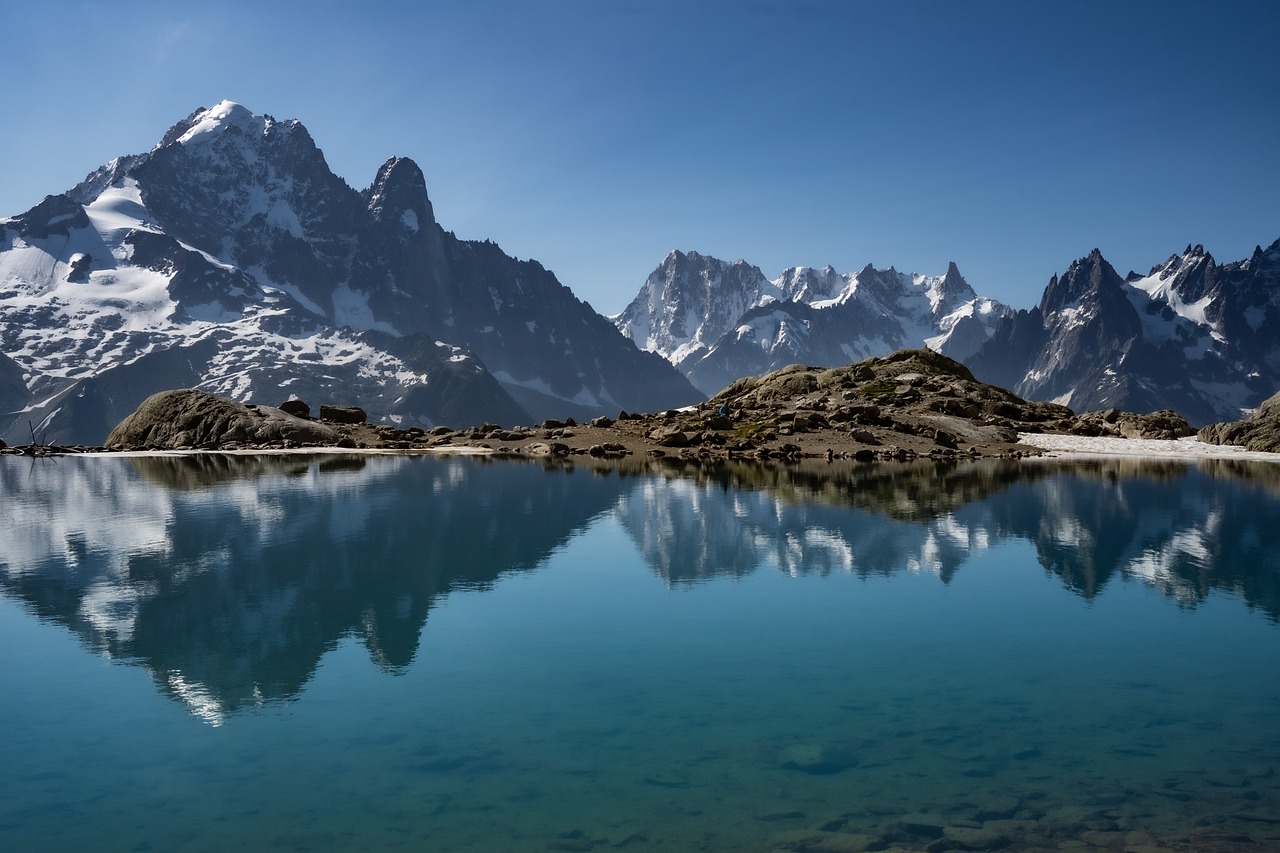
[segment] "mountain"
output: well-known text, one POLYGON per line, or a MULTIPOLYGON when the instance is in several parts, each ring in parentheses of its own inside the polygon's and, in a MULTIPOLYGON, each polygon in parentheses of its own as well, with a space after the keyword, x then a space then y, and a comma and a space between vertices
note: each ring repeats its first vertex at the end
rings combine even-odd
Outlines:
POLYGON ((292 395, 312 403, 360 404, 374 420, 423 424, 480 422, 512 423, 631 410, 655 410, 695 402, 701 396, 661 357, 638 352, 615 328, 535 261, 510 258, 495 243, 460 240, 437 223, 421 169, 408 158, 390 158, 363 192, 354 190, 330 171, 320 150, 299 121, 274 119, 226 101, 177 122, 150 152, 113 159, 66 193, 50 196, 21 216, 0 220, 0 414, 0 438, 28 439, 28 422, 61 443, 99 443, 112 426, 154 390, 193 386, 231 397, 277 405, 292 395))
POLYGON ((1238 420, 1280 388, 1280 243, 1280 239, 1264 250, 1259 246, 1249 259, 1219 266, 1202 246, 1190 246, 1143 274, 1121 277, 1097 250, 1071 264, 1064 274, 1052 276, 1037 307, 1003 316, 986 345, 966 362, 979 379, 1011 389, 1025 398, 1058 402, 1078 411, 1114 408, 1141 413, 1173 408, 1193 424, 1238 420))
POLYGON ((944 276, 911 275, 867 266, 856 273, 840 274, 831 268, 792 268, 773 281, 744 261, 729 263, 692 252, 671 252, 646 280, 634 300, 613 322, 642 349, 664 355, 703 392, 713 395, 740 376, 764 374, 791 363, 836 366, 923 345, 965 363, 980 380, 1009 389, 1025 399, 1060 403, 1080 412, 1114 408, 1144 414, 1172 408, 1194 425, 1240 420, 1280 388, 1280 239, 1244 260, 1221 265, 1201 246, 1190 246, 1141 274, 1119 275, 1097 249, 1051 278, 1037 307, 1018 311, 977 295, 952 263, 944 276))
POLYGON ((977 296, 953 263, 943 276, 912 275, 868 265, 857 273, 839 274, 832 268, 795 267, 770 282, 759 269, 741 260, 729 263, 693 252, 672 251, 649 276, 632 302, 612 320, 640 349, 661 354, 686 375, 699 390, 712 395, 743 375, 760 375, 793 363, 832 367, 925 345, 960 361, 976 352, 1009 309, 995 301, 977 296))

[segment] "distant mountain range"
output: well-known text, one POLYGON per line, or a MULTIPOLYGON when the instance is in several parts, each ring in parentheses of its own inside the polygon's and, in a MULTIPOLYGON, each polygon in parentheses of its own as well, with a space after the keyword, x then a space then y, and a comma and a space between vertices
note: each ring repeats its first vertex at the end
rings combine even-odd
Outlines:
POLYGON ((907 275, 894 269, 876 270, 870 264, 857 273, 839 274, 832 268, 790 268, 771 282, 758 268, 740 260, 729 263, 693 252, 672 251, 650 275, 630 304, 613 322, 642 349, 661 354, 684 373, 698 389, 711 396, 741 376, 763 374, 795 362, 830 368, 898 350, 926 346, 961 361, 974 354, 992 334, 997 321, 1013 312, 999 302, 977 296, 953 263, 944 276, 907 275))
POLYGON ((1194 424, 1238 420, 1280 389, 1280 243, 1279 239, 1265 249, 1257 247, 1250 258, 1219 266, 1202 246, 1188 247, 1142 274, 1131 272, 1122 279, 1096 249, 1051 279, 1038 306, 1005 316, 986 345, 967 363, 980 379, 1010 388, 1023 397, 1062 403, 1079 412, 1111 408, 1141 412, 1172 408, 1194 424))
POLYGON ((1026 399, 1057 402, 1081 412, 1112 408, 1144 413, 1171 408, 1195 424, 1236 420, 1280 389, 1280 242, 1259 249, 1248 259, 1220 266, 1201 246, 1189 247, 1143 274, 1118 275, 1097 250, 1051 278, 1038 307, 1020 311, 976 294, 953 263, 942 277, 867 268, 843 275, 832 269, 792 268, 773 281, 744 261, 727 262, 695 253, 672 252, 657 267, 614 323, 641 348, 664 356, 706 394, 714 394, 740 376, 762 374, 793 363, 830 367, 923 345, 966 363, 979 379, 1010 389, 1026 399))
POLYGON ((374 419, 411 424, 528 423, 546 418, 660 409, 692 403, 701 397, 664 359, 637 350, 614 327, 535 261, 516 261, 491 242, 463 241, 437 224, 421 170, 408 158, 389 158, 368 189, 357 192, 333 174, 301 122, 256 114, 227 101, 179 121, 149 153, 115 158, 68 192, 50 196, 20 216, 0 220, 0 439, 28 441, 30 429, 63 443, 100 443, 110 428, 154 390, 193 386, 240 399, 276 405, 293 396, 308 402, 359 405, 374 419))

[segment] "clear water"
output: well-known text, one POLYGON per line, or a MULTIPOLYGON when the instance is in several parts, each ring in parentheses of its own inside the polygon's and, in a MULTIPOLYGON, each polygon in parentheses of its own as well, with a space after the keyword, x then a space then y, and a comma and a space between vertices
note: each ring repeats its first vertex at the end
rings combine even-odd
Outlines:
POLYGON ((1280 850, 1280 466, 1123 462, 762 468, 546 470, 533 464, 451 458, 212 457, 0 459, 0 850, 572 850, 1155 849, 1280 850))

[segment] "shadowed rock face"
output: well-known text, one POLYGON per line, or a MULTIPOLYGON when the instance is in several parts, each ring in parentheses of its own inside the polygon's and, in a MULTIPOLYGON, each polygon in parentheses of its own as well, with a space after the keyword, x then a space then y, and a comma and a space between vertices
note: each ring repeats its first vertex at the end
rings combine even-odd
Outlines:
POLYGON ((106 446, 123 449, 159 448, 164 449, 218 447, 229 443, 252 444, 276 444, 288 441, 297 444, 336 444, 340 436, 332 427, 304 420, 275 408, 240 403, 195 389, 162 391, 147 398, 134 413, 125 418, 108 436, 106 446))
POLYGON ((1265 401, 1254 415, 1247 419, 1234 422, 1210 424, 1199 431, 1198 436, 1202 441, 1220 445, 1233 445, 1242 446, 1252 451, 1280 452, 1280 392, 1265 401))

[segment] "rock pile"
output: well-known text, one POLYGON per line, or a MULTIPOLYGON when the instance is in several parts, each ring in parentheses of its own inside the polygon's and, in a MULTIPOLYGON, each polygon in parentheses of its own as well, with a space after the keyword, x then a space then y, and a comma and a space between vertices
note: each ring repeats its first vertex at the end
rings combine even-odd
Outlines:
POLYGON ((1181 416, 1170 410, 1163 410, 1149 414, 1138 414, 1110 409, 1087 413, 1078 416, 1071 430, 1073 434, 1085 436, 1172 440, 1196 434, 1196 430, 1181 416))

